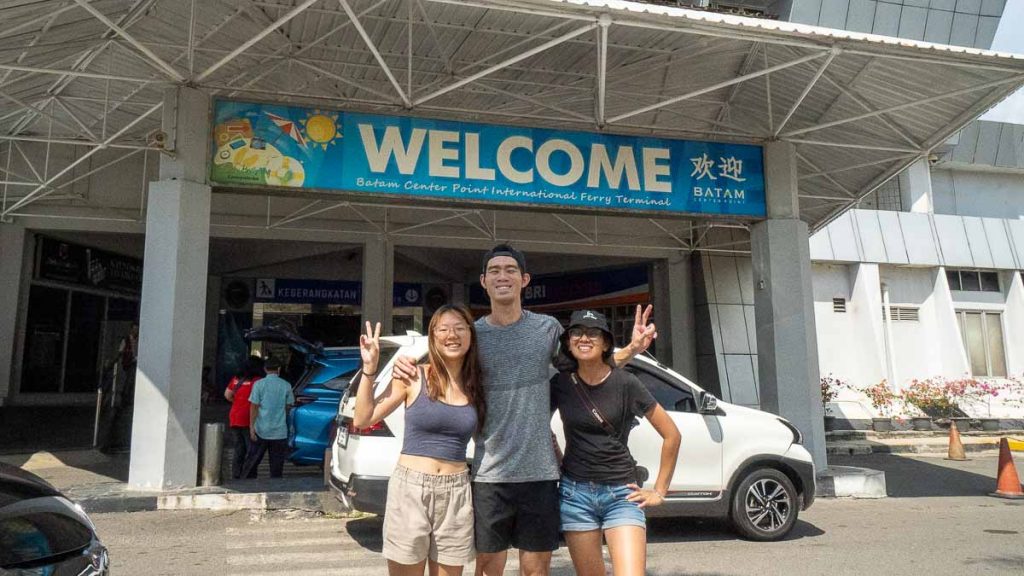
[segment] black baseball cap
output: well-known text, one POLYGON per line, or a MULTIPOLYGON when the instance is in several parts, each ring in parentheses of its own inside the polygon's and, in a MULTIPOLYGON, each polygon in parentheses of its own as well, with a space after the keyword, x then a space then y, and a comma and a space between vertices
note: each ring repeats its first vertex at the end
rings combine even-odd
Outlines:
POLYGON ((486 273, 487 267, 490 260, 496 257, 503 256, 511 257, 517 262, 521 273, 526 273, 525 256, 522 252, 507 244, 499 244, 484 254, 482 262, 482 273, 486 273))
POLYGON ((606 318, 604 314, 594 310, 577 310, 572 313, 569 324, 570 329, 574 327, 597 328, 603 331, 610 342, 614 345, 613 336, 606 318))
POLYGON ((577 310, 572 313, 568 328, 562 335, 561 339, 562 351, 567 357, 571 358, 571 354, 568 351, 569 330, 575 327, 590 328, 596 328, 602 331, 609 344, 609 347, 602 356, 605 361, 614 367, 614 363, 611 359, 615 344, 614 338, 605 315, 595 310, 577 310))

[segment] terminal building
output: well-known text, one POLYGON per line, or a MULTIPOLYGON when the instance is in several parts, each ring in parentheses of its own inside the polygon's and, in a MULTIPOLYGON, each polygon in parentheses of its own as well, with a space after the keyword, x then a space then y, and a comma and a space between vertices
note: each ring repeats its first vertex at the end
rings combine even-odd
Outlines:
MULTIPOLYGON (((803 430, 820 467, 825 465, 818 376, 830 374, 858 385, 942 376, 1004 377, 1024 372, 1024 150, 1024 127, 975 119, 1024 84, 1024 58, 988 50, 1005 30, 1003 0, 698 2, 366 0, 220 3, 139 0, 133 3, 35 4, 3 9, 0 27, 0 407, 0 436, 29 436, 43 420, 90 446, 97 388, 127 353, 138 356, 130 484, 164 489, 194 483, 202 386, 219 390, 249 350, 240 335, 249 327, 278 324, 326 345, 354 345, 362 320, 381 320, 390 334, 423 329, 436 307, 461 301, 483 315, 489 306, 478 284, 482 252, 508 240, 527 253, 526 307, 567 319, 572 310, 588 306, 606 311, 620 342, 629 338, 635 304, 653 304, 660 335, 652 351, 658 359, 726 401, 781 413, 803 430)), ((871 417, 862 401, 847 395, 835 406, 852 421, 871 417)))

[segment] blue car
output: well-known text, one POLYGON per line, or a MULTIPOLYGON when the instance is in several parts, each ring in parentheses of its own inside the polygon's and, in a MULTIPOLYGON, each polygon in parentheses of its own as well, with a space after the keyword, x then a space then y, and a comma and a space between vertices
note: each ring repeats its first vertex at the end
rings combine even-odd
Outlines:
POLYGON ((323 465, 325 452, 333 439, 335 431, 335 419, 341 397, 361 364, 359 347, 324 347, 310 342, 286 330, 275 327, 258 327, 245 332, 245 339, 250 342, 259 341, 286 344, 294 351, 283 376, 292 382, 296 405, 288 414, 289 431, 290 461, 298 465, 323 465))

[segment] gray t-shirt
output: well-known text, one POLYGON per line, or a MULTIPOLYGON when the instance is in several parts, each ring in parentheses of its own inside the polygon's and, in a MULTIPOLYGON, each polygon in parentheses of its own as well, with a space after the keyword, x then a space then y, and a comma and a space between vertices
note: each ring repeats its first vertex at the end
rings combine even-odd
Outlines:
POLYGON ((524 482, 557 480, 560 475, 552 444, 550 424, 550 380, 552 359, 558 350, 562 328, 556 318, 524 311, 520 320, 508 326, 492 326, 484 317, 475 322, 478 339, 478 354, 482 370, 482 381, 487 407, 485 426, 476 439, 476 448, 473 462, 474 480, 480 482, 524 482))

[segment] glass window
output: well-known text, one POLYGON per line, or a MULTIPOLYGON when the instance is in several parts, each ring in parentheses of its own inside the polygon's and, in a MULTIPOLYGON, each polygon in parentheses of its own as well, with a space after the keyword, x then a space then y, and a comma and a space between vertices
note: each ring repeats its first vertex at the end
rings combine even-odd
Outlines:
POLYGON ((969 312, 964 314, 964 335, 965 343, 971 370, 974 375, 983 375, 987 374, 987 363, 985 351, 985 342, 984 338, 982 314, 975 312, 969 312))
POLYGON ((65 290, 33 285, 30 290, 26 329, 21 388, 21 393, 55 393, 60 391, 63 361, 65 324, 69 292, 65 290))
POLYGON ((990 376, 1001 377, 1006 377, 1006 365, 1003 344, 1001 318, 999 314, 990 313, 985 315, 985 320, 987 336, 988 352, 990 363, 990 369, 988 373, 990 376))
POLYGON ((962 291, 980 291, 981 287, 978 273, 973 271, 962 271, 960 272, 962 291))
POLYGON ((996 292, 1000 292, 998 273, 994 272, 980 272, 981 288, 982 291, 996 292))
POLYGON ((99 364, 98 357, 105 313, 105 297, 81 292, 72 292, 71 313, 69 326, 67 358, 63 391, 74 393, 91 392, 95 390, 99 381, 99 364))
POLYGON ((648 372, 631 366, 627 370, 637 376, 660 405, 668 411, 696 413, 697 409, 693 394, 689 389, 683 390, 648 372))
POLYGON ((958 291, 961 290, 960 276, 959 271, 955 270, 947 270, 946 272, 947 280, 949 285, 949 289, 958 291))
POLYGON ((970 364, 972 375, 978 377, 1004 377, 1006 373, 1006 366, 1000 313, 992 312, 958 311, 963 340, 970 364))

